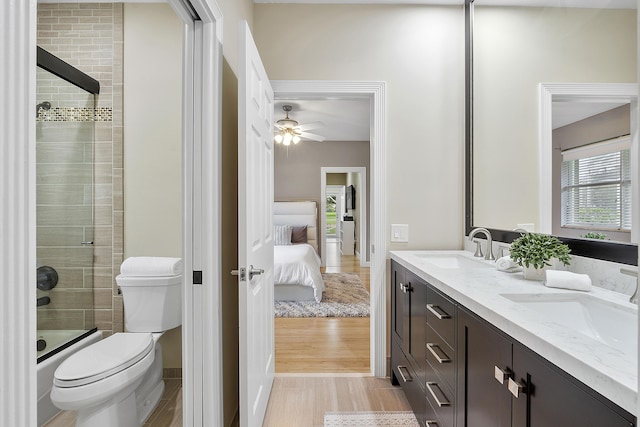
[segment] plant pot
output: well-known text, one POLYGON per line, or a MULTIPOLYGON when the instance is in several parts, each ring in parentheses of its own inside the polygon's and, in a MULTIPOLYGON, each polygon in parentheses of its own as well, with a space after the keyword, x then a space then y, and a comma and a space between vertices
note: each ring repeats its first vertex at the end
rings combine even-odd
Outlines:
POLYGON ((546 280, 546 270, 552 268, 548 266, 544 266, 543 268, 535 268, 532 266, 528 267, 523 267, 523 273, 525 279, 530 280, 542 281, 546 280))

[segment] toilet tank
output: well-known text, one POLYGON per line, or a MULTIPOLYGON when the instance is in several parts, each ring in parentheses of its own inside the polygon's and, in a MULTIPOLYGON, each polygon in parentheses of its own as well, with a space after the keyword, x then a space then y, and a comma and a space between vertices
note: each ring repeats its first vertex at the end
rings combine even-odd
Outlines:
POLYGON ((122 292, 124 305, 125 332, 163 332, 181 325, 182 317, 181 313, 182 303, 182 275, 165 277, 161 276, 155 277, 125 276, 121 274, 116 277, 116 281, 122 292))

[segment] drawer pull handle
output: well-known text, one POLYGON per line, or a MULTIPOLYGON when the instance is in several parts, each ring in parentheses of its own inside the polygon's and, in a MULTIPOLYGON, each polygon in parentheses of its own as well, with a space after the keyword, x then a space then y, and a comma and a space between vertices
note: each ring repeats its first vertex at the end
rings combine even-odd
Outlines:
POLYGON ((495 378, 500 384, 504 384, 506 380, 510 379, 512 377, 513 373, 509 368, 502 369, 497 366, 494 366, 494 376, 495 378))
POLYGON ((399 366, 397 368, 404 382, 411 382, 412 380, 412 378, 406 366, 397 365, 399 366), (406 372, 406 377, 405 374, 403 372, 404 369, 406 372))
POLYGON ((433 313, 438 319, 448 319, 452 317, 438 306, 433 304, 427 304, 427 309, 433 313))
POLYGON ((427 348, 430 352, 440 364, 451 362, 451 360, 446 354, 439 346, 438 344, 431 343, 427 343, 427 348))
POLYGON ((515 398, 519 398, 520 394, 526 394, 526 386, 519 382, 515 381, 511 378, 509 378, 508 384, 508 388, 511 393, 515 398))
POLYGON ((451 402, 447 399, 445 395, 442 391, 437 383, 431 382, 426 382, 426 386, 428 390, 433 397, 436 403, 439 407, 450 406, 451 402))
POLYGON ((438 427, 438 422, 433 420, 426 420, 425 423, 426 427, 438 427))

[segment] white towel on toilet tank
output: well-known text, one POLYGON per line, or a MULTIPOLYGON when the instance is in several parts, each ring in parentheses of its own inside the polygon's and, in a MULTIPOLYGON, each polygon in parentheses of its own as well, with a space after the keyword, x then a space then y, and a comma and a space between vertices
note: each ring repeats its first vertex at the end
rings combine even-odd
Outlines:
POLYGON ((592 284, 590 277, 586 274, 575 273, 567 271, 551 270, 546 270, 546 278, 545 285, 548 287, 584 291, 590 291, 592 284))
POLYGON ((128 257, 122 264, 120 270, 122 275, 131 277, 138 276, 154 277, 163 276, 176 276, 182 274, 182 258, 160 257, 128 257))

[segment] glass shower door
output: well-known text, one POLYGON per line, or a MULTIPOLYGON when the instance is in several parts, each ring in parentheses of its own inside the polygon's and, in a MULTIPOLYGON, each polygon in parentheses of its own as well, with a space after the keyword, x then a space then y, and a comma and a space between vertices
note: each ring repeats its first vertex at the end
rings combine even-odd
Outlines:
POLYGON ((38 361, 43 360, 51 352, 82 336, 94 328, 94 299, 93 292, 94 268, 94 125, 95 95, 80 88, 41 68, 37 68, 36 141, 37 266, 38 270, 37 295, 38 361))

